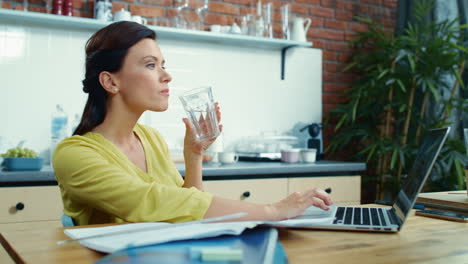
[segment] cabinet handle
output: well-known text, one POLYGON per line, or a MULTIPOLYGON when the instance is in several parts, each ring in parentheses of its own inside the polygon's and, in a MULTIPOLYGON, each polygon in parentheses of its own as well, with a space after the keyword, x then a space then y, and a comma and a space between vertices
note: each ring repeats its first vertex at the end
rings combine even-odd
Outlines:
POLYGON ((15 209, 19 211, 24 209, 24 204, 22 202, 18 202, 15 207, 17 208, 15 209))
POLYGON ((250 197, 251 194, 250 191, 246 191, 241 195, 246 198, 250 197))

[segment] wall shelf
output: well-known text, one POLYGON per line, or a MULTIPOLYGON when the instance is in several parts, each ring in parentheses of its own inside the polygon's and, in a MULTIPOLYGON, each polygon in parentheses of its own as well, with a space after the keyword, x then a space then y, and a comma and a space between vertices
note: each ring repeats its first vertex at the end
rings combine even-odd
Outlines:
MULTIPOLYGON (((285 51, 292 47, 311 47, 313 43, 279 39, 258 37, 242 35, 222 33, 216 33, 205 31, 188 30, 169 27, 151 26, 147 26, 157 32, 158 38, 165 39, 180 39, 192 41, 202 41, 226 45, 245 46, 274 49, 281 50, 281 66, 282 80, 284 77, 285 51)), ((26 23, 38 25, 42 25, 61 28, 97 30, 111 23, 109 22, 102 22, 94 19, 77 17, 72 17, 34 12, 21 11, 6 9, 0 9, 0 22, 26 23)))

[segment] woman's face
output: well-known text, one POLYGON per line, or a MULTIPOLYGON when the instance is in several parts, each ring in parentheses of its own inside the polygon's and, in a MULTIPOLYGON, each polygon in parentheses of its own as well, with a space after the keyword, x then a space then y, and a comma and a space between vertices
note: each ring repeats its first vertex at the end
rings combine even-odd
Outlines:
POLYGON ((169 89, 168 83, 173 79, 165 70, 164 65, 165 62, 160 50, 159 46, 153 39, 145 38, 130 48, 125 59, 121 70, 115 74, 116 78, 116 83, 119 89, 119 93, 127 107, 133 112, 141 113, 147 110, 156 111, 164 111, 168 109, 169 89))

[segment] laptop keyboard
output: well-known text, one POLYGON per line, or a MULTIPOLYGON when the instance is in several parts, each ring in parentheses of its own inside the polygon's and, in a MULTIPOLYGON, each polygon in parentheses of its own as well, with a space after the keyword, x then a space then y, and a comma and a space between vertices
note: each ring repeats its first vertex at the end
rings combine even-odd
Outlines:
MULTIPOLYGON (((385 220, 384 213, 384 208, 376 208, 354 207, 338 207, 335 215, 334 224, 355 225, 386 226, 390 224, 385 220)), ((396 224, 396 220, 391 217, 389 217, 392 224, 396 224)))

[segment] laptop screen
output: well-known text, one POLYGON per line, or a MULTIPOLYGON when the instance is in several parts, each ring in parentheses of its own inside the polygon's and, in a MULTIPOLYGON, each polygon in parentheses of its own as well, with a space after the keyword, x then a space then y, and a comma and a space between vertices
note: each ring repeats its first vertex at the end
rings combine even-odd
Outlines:
POLYGON ((400 228, 409 212, 414 205, 418 195, 422 188, 426 180, 429 175, 439 153, 447 137, 450 127, 447 128, 433 129, 429 131, 420 146, 412 167, 408 173, 408 177, 406 183, 400 191, 393 206, 396 214, 401 221, 400 228))

